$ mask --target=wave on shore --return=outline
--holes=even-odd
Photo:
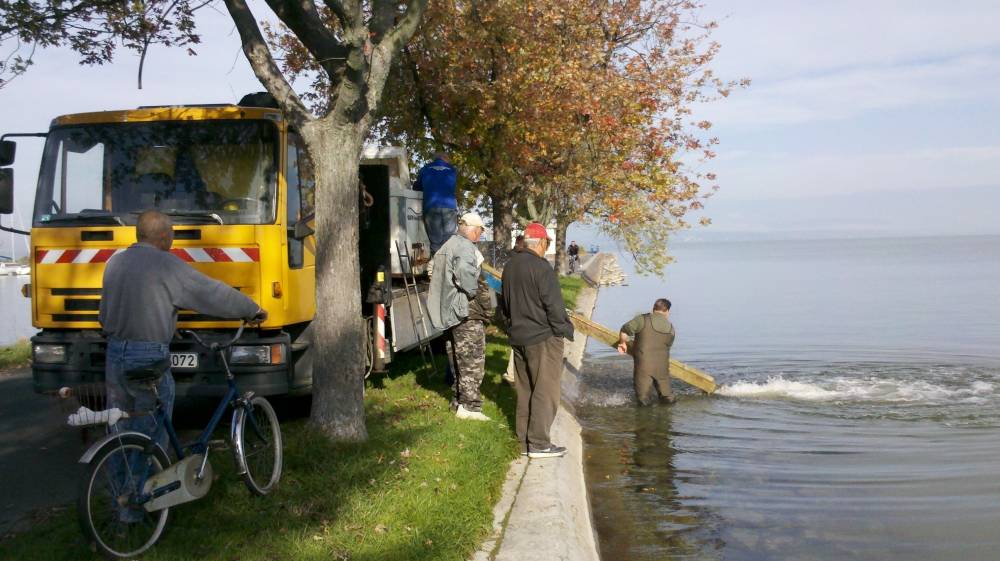
[[[740,398],[773,399],[819,402],[862,402],[944,404],[965,403],[969,404],[988,403],[995,395],[995,385],[987,381],[978,380],[964,385],[949,386],[923,380],[873,377],[858,378],[838,377],[821,382],[789,380],[780,375],[770,377],[763,381],[741,381],[725,384],[717,390],[718,395]]]

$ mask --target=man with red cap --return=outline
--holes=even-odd
[[[549,432],[559,406],[560,392],[560,379],[563,367],[563,339],[573,340],[574,331],[565,308],[557,275],[545,257],[550,240],[547,230],[540,223],[531,223],[524,230],[525,247],[515,250],[503,271],[501,311],[507,319],[516,375],[515,385],[517,396],[516,433],[522,447],[522,453],[532,458],[559,457],[565,455],[566,449],[551,442]]]

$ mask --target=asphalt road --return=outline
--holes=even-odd
[[[68,427],[65,423],[68,405],[57,398],[37,394],[32,390],[30,369],[26,368],[12,371],[0,372],[0,475],[0,537],[12,532],[23,530],[37,516],[42,516],[54,508],[70,505],[75,501],[78,472],[77,461],[86,448],[80,430]]]
[[[33,523],[66,508],[75,509],[78,480],[83,469],[78,461],[90,444],[104,435],[103,428],[90,428],[86,434],[82,429],[70,427],[66,424],[67,417],[80,403],[75,399],[64,400],[53,396],[37,394],[33,391],[30,368],[0,371],[0,488],[0,538],[30,528]],[[216,399],[182,400],[175,405],[174,418],[175,426],[182,441],[187,442],[195,439],[208,422],[217,403]],[[270,399],[282,420],[300,418],[309,414],[308,400],[301,398]],[[225,432],[229,416],[225,415],[219,430]],[[88,404],[93,409],[101,406]]]

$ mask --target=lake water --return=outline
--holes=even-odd
[[[631,388],[631,360],[591,342],[583,374],[586,402],[578,409],[585,432],[588,484],[604,561],[656,559],[967,561],[1000,558],[1000,237],[699,243],[678,244],[666,279],[629,276],[629,286],[602,288],[594,319],[616,328],[661,296],[673,300],[671,318],[679,334],[672,355],[712,373],[722,389],[709,397],[675,385],[682,395],[674,407],[635,408]]]
[[[23,297],[20,291],[22,286],[30,281],[30,276],[0,276],[0,346],[11,344],[22,338],[31,337],[36,331],[32,326],[30,300]]]

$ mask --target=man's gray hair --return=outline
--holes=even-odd
[[[525,238],[524,240],[526,247],[542,247],[546,241],[546,238]]]
[[[172,223],[170,217],[155,210],[147,210],[139,215],[136,226],[136,231],[137,241],[142,242],[149,242],[156,241],[165,237],[171,233]]]

